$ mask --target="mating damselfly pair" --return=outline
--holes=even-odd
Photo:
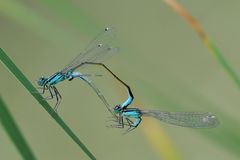
[[[150,110],[142,110],[138,108],[127,108],[133,101],[134,97],[129,85],[124,82],[105,65],[102,62],[105,58],[117,52],[118,48],[111,45],[113,39],[115,34],[115,30],[111,27],[106,28],[90,42],[84,50],[63,69],[49,77],[42,77],[38,79],[38,84],[42,89],[42,94],[49,90],[50,96],[45,99],[51,99],[56,98],[57,101],[54,110],[57,112],[62,97],[58,90],[55,86],[60,82],[66,80],[70,81],[76,78],[79,78],[85,82],[95,91],[97,95],[103,102],[108,110],[113,116],[116,124],[109,127],[124,128],[124,126],[128,126],[127,132],[132,130],[136,128],[140,124],[142,120],[142,116],[150,116],[155,118],[161,121],[171,124],[184,127],[197,128],[209,128],[214,127],[218,125],[218,121],[216,117],[209,112],[166,112]],[[126,87],[128,92],[128,97],[126,101],[119,105],[117,105],[113,108],[109,104],[106,99],[96,85],[90,80],[88,76],[76,71],[77,69],[89,65],[96,65],[102,67],[108,71],[113,77]]]

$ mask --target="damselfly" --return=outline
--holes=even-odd
[[[63,69],[61,71],[57,72],[51,76],[47,77],[43,76],[39,78],[37,82],[40,87],[41,85],[42,93],[43,95],[47,89],[50,93],[50,97],[45,98],[48,99],[53,99],[55,96],[57,101],[54,110],[57,112],[62,97],[55,85],[62,81],[67,80],[71,81],[75,78],[79,78],[88,83],[97,94],[99,97],[105,104],[107,106],[106,101],[99,90],[98,89],[94,84],[93,82],[88,79],[86,75],[82,74],[79,72],[75,72],[76,69],[85,65],[90,64],[99,63],[106,57],[118,51],[118,48],[111,45],[110,45],[114,36],[114,32],[115,32],[113,28],[105,28],[100,34],[96,36],[96,38],[92,40],[84,50]],[[108,110],[110,111],[109,107]]]
[[[110,125],[109,127],[124,128],[124,126],[128,126],[129,127],[125,133],[126,133],[138,127],[142,120],[143,115],[144,116],[148,116],[153,117],[157,119],[166,123],[178,126],[193,128],[211,128],[216,127],[219,123],[219,122],[216,116],[209,112],[166,112],[155,110],[144,110],[137,108],[128,108],[128,107],[133,101],[134,97],[130,87],[118,77],[108,68],[103,64],[99,64],[97,65],[101,65],[111,74],[122,84],[127,88],[128,92],[128,97],[126,101],[119,105],[116,105],[113,109],[113,113],[115,114],[115,118],[116,119],[112,120],[118,123],[114,125]],[[109,106],[106,107],[110,108],[108,103],[105,103]]]

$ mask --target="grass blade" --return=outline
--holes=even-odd
[[[11,139],[24,159],[27,160],[34,160],[36,159],[33,153],[27,143],[20,131],[12,116],[8,110],[6,105],[3,101],[1,97],[0,98],[0,120],[3,126]]]
[[[87,154],[90,159],[94,160],[96,159],[95,157],[74,133],[61,118],[61,117],[58,116],[52,108],[43,98],[37,91],[36,89],[31,83],[12,61],[0,47],[0,59],[11,72],[23,85],[30,93],[41,105],[49,114],[58,124],[58,125],[62,127],[62,128],[66,133],[69,137],[71,137],[74,142]]]
[[[187,21],[196,32],[199,36],[200,38],[209,50],[215,57],[218,62],[224,69],[227,73],[233,80],[237,85],[240,89],[240,79],[236,72],[227,61],[224,57],[223,55],[213,42],[210,39],[201,26],[196,19],[189,14],[186,9],[185,9],[175,0],[164,0],[167,5],[168,5],[181,16]]]

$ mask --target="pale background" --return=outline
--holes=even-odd
[[[0,46],[12,59],[15,63],[36,86],[36,79],[43,75],[49,76],[63,67],[82,50],[93,37],[102,29],[107,26],[114,26],[117,30],[117,44],[121,48],[120,53],[105,61],[105,62],[114,72],[131,86],[135,96],[134,106],[150,109],[157,109],[167,111],[209,111],[218,115],[221,125],[214,129],[189,129],[168,125],[146,117],[139,128],[123,137],[124,130],[106,128],[110,123],[106,121],[110,115],[105,108],[103,104],[89,87],[83,82],[79,80],[63,82],[57,86],[63,97],[59,114],[96,157],[103,160],[135,160],[155,160],[159,159],[174,160],[226,160],[236,160],[240,158],[240,129],[239,125],[240,99],[239,89],[236,85],[205,47],[199,38],[184,20],[174,12],[162,1],[123,0],[119,1],[109,0],[98,0],[93,1],[85,0],[55,0],[51,1],[45,0],[2,0],[0,4]],[[0,68],[0,86],[1,94],[18,124],[24,136],[37,158],[42,160],[89,159],[82,151],[63,131],[47,113],[5,67],[1,63]],[[225,57],[239,74],[240,27],[239,14],[240,1],[206,0],[197,1],[181,0],[180,2],[201,24],[212,39],[223,53]],[[101,69],[94,67],[90,67],[89,72],[100,73],[104,76],[93,78],[109,102],[113,106],[122,102],[127,95],[123,87],[118,83],[107,73]],[[7,160],[12,159],[17,160],[22,158],[1,125],[0,128],[0,159]],[[54,106],[54,101],[49,103]]]

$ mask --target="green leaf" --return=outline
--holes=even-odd
[[[34,160],[36,159],[32,151],[28,145],[26,141],[19,128],[18,127],[4,102],[3,101],[1,96],[0,99],[0,120],[2,124],[9,136],[13,142],[24,159],[29,160]]]
[[[83,143],[75,134],[71,129],[55,112],[52,108],[43,98],[38,92],[36,89],[26,77],[18,68],[13,62],[1,48],[0,50],[0,59],[11,72],[23,85],[30,93],[41,105],[48,113],[58,124],[58,125],[62,127],[62,128],[66,133],[69,137],[71,137],[74,142],[87,154],[90,159],[94,160],[96,159],[95,157]]]

